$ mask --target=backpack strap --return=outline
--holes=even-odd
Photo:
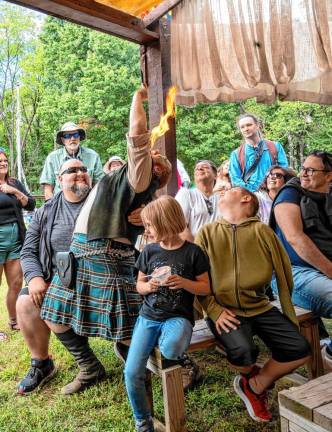
[[[267,146],[269,152],[272,160],[272,164],[274,165],[277,164],[277,160],[278,152],[275,142],[269,140],[265,140],[265,142]]]
[[[272,161],[272,165],[273,165],[277,164],[277,160],[278,152],[275,142],[268,140],[264,140],[264,142],[265,142],[271,157]],[[245,168],[245,145],[243,142],[238,148],[237,158],[241,169],[242,175],[244,174]]]
[[[238,149],[237,157],[239,162],[242,173],[242,175],[243,175],[245,168],[245,145],[243,142]]]

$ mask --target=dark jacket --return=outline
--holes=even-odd
[[[332,194],[309,191],[301,187],[300,180],[299,178],[293,178],[282,187],[275,198],[272,207],[269,224],[272,229],[276,230],[276,223],[274,209],[274,204],[282,191],[287,188],[294,188],[301,194],[300,207],[304,233],[310,238],[317,247],[328,259],[332,260]]]
[[[17,199],[15,195],[8,194],[12,199],[15,212],[19,230],[19,238],[23,245],[26,233],[26,229],[24,221],[22,209],[23,209],[21,201]],[[33,211],[35,207],[35,200],[28,192],[20,181],[11,177],[8,182],[9,185],[17,189],[21,192],[28,197],[28,202],[24,209],[24,210]]]
[[[143,233],[144,228],[135,226],[128,222],[128,215],[135,209],[152,201],[155,192],[159,185],[159,178],[152,177],[149,187],[144,191],[140,193],[135,193],[129,182],[127,174],[128,168],[127,164],[118,170],[105,176],[99,181],[97,193],[88,219],[88,240],[123,237],[128,238],[134,245],[138,235]]]
[[[27,285],[33,277],[41,277],[47,282],[51,280],[53,275],[52,268],[51,243],[51,238],[52,228],[60,199],[63,193],[64,192],[60,192],[48,201],[40,208],[36,212],[29,226],[20,256],[24,277]]]

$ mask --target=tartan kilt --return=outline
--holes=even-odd
[[[41,318],[50,322],[69,326],[79,335],[91,337],[97,336],[110,340],[123,340],[131,337],[138,313],[142,302],[142,298],[137,291],[134,273],[135,256],[133,247],[128,245],[107,239],[88,241],[85,234],[74,234],[70,250],[74,253],[76,260],[76,280],[74,288],[65,288],[56,272],[44,298],[41,310]]]

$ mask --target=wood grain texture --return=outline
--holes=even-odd
[[[96,2],[92,0],[78,0],[74,1],[66,0],[7,0],[7,1],[44,13],[101,31],[106,33],[111,34],[136,43],[143,44],[147,44],[152,42],[158,40],[158,34],[151,31],[145,28],[142,21],[138,18],[125,13],[119,10]]]

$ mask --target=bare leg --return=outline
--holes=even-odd
[[[46,324],[49,328],[51,330],[55,333],[64,333],[70,329],[70,327],[68,326],[63,325],[59,324],[55,324],[49,321],[45,321]]]
[[[15,322],[16,320],[16,302],[20,291],[22,287],[23,275],[19,259],[11,260],[7,261],[4,265],[4,269],[7,281],[8,287],[6,302],[9,318],[9,320]]]
[[[271,358],[264,366],[256,376],[250,378],[249,382],[250,386],[255,393],[260,394],[267,389],[278,379],[286,375],[305,363],[310,358],[308,356],[301,359],[289,362],[284,363],[278,362]]]
[[[237,366],[233,365],[230,363],[231,368],[234,369],[242,374],[249,374],[252,369],[254,365],[255,364],[248,366]]]
[[[25,341],[28,346],[32,358],[43,360],[48,359],[48,347],[51,331],[40,317],[40,310],[33,303],[29,295],[20,295],[16,303],[17,319]]]

